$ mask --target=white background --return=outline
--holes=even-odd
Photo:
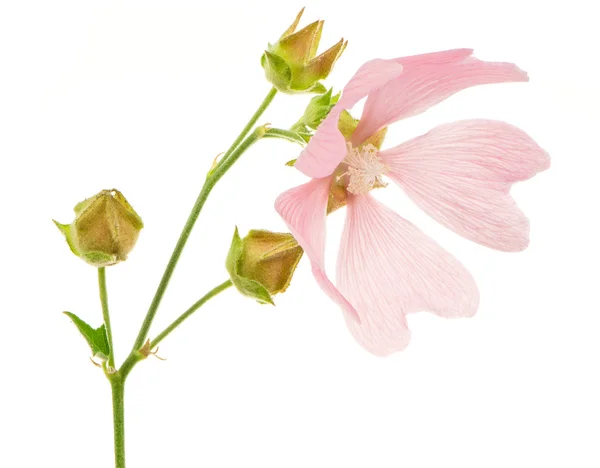
[[[168,360],[149,359],[134,370],[127,385],[127,467],[410,467],[600,467],[599,342],[599,152],[597,19],[588,0],[563,2],[455,0],[451,1],[369,2],[306,2],[305,22],[326,18],[322,48],[345,36],[351,43],[328,83],[339,90],[364,61],[459,47],[473,47],[479,59],[512,61],[529,72],[532,82],[486,86],[463,91],[420,116],[394,125],[386,142],[391,146],[447,121],[477,117],[506,120],[523,128],[552,155],[552,169],[514,187],[513,194],[532,222],[530,249],[520,254],[500,253],[468,242],[432,221],[393,186],[376,194],[456,255],[474,274],[483,296],[476,318],[449,322],[424,313],[409,317],[414,340],[406,351],[384,359],[371,356],[352,340],[337,309],[315,285],[305,258],[287,294],[277,297],[277,307],[260,306],[230,290],[207,305],[163,343],[159,353]],[[62,310],[70,310],[96,326],[101,320],[94,270],[72,255],[50,219],[71,222],[73,204],[105,188],[120,188],[147,224],[128,262],[107,270],[117,358],[120,362],[129,350],[173,245],[213,158],[226,149],[268,90],[258,61],[263,49],[286,28],[302,5],[295,2],[104,2],[80,1],[4,2],[0,8],[0,202],[1,206],[0,377],[0,467],[106,468],[112,465],[112,428],[109,385],[88,359],[89,350]],[[293,144],[270,140],[255,146],[215,189],[195,229],[155,322],[154,335],[201,295],[226,278],[223,262],[235,224],[244,232],[252,228],[285,229],[272,207],[276,194],[305,180],[300,173],[282,165],[299,151]],[[296,121],[307,97],[279,96],[262,121],[283,127]],[[332,264],[343,215],[332,215],[328,259]]]

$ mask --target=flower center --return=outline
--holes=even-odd
[[[347,164],[347,171],[339,177],[348,176],[346,189],[353,194],[366,194],[376,186],[383,187],[388,185],[383,181],[382,176],[389,172],[389,168],[378,156],[378,150],[373,144],[368,144],[354,149],[348,142],[348,151],[344,163]]]

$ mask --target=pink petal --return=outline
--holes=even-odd
[[[496,83],[528,81],[527,74],[512,63],[492,62],[485,62],[466,55],[465,49],[457,51],[448,51],[446,56],[442,53],[424,55],[420,60],[416,56],[398,60],[404,64],[404,72],[398,77],[376,91],[371,93],[367,99],[361,120],[352,138],[354,144],[359,144],[380,129],[396,121],[421,113],[459,91],[477,85]]]
[[[322,122],[306,148],[302,152],[294,166],[308,176],[314,178],[322,178],[331,175],[335,169],[344,158],[347,150],[345,140],[338,128],[338,122],[340,114],[343,110],[352,108],[356,103],[368,94],[402,73],[403,67],[394,60],[375,59],[364,64],[357,72],[343,90],[341,99],[331,111],[327,118]]]
[[[455,49],[430,53],[408,56],[395,59],[396,61],[406,67],[425,65],[444,64],[460,61],[472,55],[473,51],[472,49],[462,48],[464,49]]]
[[[470,273],[451,255],[409,222],[375,200],[371,195],[361,196],[349,196],[347,217],[337,264],[338,289],[353,304],[361,319],[361,324],[346,320],[351,332],[361,345],[374,354],[385,355],[402,350],[408,345],[410,335],[404,314],[420,311],[431,311],[440,316],[448,318],[472,316],[476,313],[479,301],[478,289]]]
[[[413,201],[437,221],[465,237],[486,246],[505,251],[520,251],[527,247],[529,240],[529,221],[518,208],[509,193],[512,182],[525,180],[548,168],[550,164],[549,155],[520,129],[502,122],[485,120],[466,120],[440,126],[423,135],[391,149],[381,152],[380,156],[390,169],[389,176],[401,186]]]
[[[370,93],[382,87],[402,74],[404,67],[396,60],[374,59],[362,65],[344,88],[339,102],[339,106],[345,109],[350,109],[359,101]]]
[[[338,129],[338,123],[340,114],[343,109],[337,104],[330,112],[326,118],[319,126],[316,132],[305,149],[300,154],[294,166],[303,173],[310,177],[319,178],[326,177],[331,175],[340,162],[344,159],[347,150],[345,139]]]
[[[316,281],[329,296],[333,300],[351,317],[358,321],[358,315],[352,306],[330,281],[326,275],[324,261],[326,226],[326,211],[332,177],[321,179],[314,179],[307,183],[284,192],[276,200],[275,207],[286,223],[291,233],[302,247],[309,258]]]

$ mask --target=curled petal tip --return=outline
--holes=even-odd
[[[530,78],[527,72],[524,70],[515,65],[514,67],[515,69],[515,75],[521,78],[521,81],[526,82],[527,82],[531,79]]]

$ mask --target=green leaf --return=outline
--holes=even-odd
[[[74,314],[69,312],[64,312],[64,314],[71,318],[73,322],[79,331],[86,340],[92,351],[93,356],[103,360],[106,360],[110,354],[110,349],[104,323],[101,327],[94,329],[89,325]]]
[[[236,226],[230,248],[226,260],[226,268],[229,273],[232,282],[239,292],[258,301],[259,303],[275,305],[267,289],[262,284],[257,281],[240,276],[238,272],[238,268],[243,255],[243,244]]]

